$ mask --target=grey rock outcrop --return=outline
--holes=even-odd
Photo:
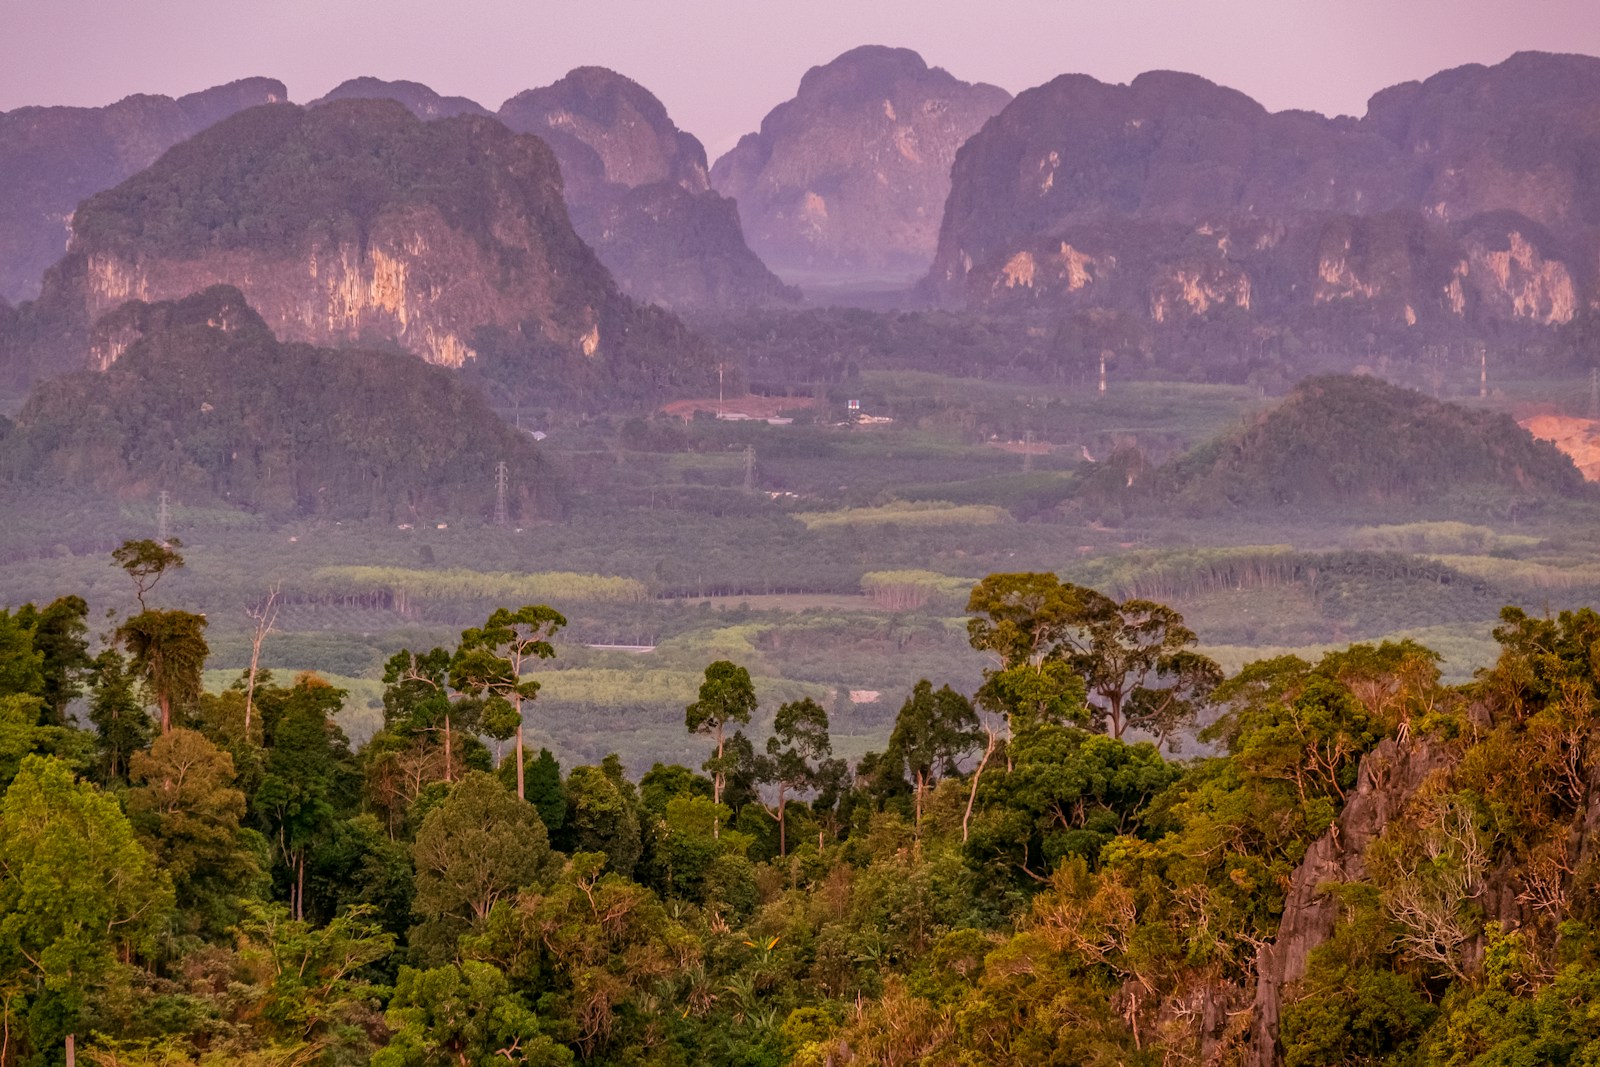
[[[1251,1058],[1255,1067],[1271,1067],[1280,1062],[1278,1028],[1284,988],[1304,978],[1311,953],[1332,936],[1338,916],[1338,902],[1326,890],[1327,885],[1360,881],[1365,877],[1364,853],[1432,775],[1453,765],[1453,756],[1441,743],[1425,738],[1403,741],[1386,739],[1362,759],[1356,790],[1329,831],[1313,843],[1292,878],[1277,938],[1257,951],[1257,984],[1252,1009]]]

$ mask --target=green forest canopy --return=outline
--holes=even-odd
[[[150,645],[93,647],[81,598],[0,612],[0,971],[6,1064],[60,1063],[68,1033],[91,1062],[107,1064],[824,1064],[1241,1062],[1276,1050],[1292,1065],[1578,1063],[1600,1054],[1590,781],[1600,770],[1600,616],[1587,609],[1546,620],[1507,608],[1496,636],[1501,659],[1466,687],[1440,686],[1435,655],[1408,640],[1253,663],[1225,681],[1200,669],[1181,618],[1151,601],[1116,601],[1044,574],[990,575],[973,590],[971,640],[995,661],[976,694],[918,685],[908,696],[887,746],[849,767],[831,755],[825,710],[808,700],[751,709],[737,664],[712,664],[684,725],[703,729],[714,704],[723,728],[701,739],[722,794],[695,768],[657,765],[635,782],[615,759],[563,770],[547,752],[528,752],[521,784],[504,755],[516,713],[497,693],[498,653],[470,630],[459,647],[398,653],[387,667],[383,730],[356,753],[332,721],[345,695],[314,676],[260,678],[208,695],[175,675],[201,665],[173,659],[155,673]],[[1101,732],[1205,707],[1207,748],[1188,754]],[[1346,884],[1317,889],[1303,863],[1315,846],[1323,873],[1353,838],[1369,843]],[[1259,952],[1292,917],[1300,934],[1293,967],[1263,967]],[[1363,773],[1380,764],[1391,770],[1368,780],[1392,815],[1355,800]],[[145,575],[142,616],[179,619]],[[523,716],[540,716],[536,687],[519,686]],[[162,693],[173,717],[160,731],[149,712]]]

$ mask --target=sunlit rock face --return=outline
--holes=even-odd
[[[1595,303],[1600,250],[1600,200],[1584,176],[1600,165],[1600,59],[1529,53],[1493,67],[1464,67],[1378,93],[1362,120],[1266,110],[1240,93],[1190,75],[1154,71],[1121,86],[1071,74],[1021,94],[966,144],[955,160],[937,254],[923,287],[946,305],[1113,306],[1159,323],[1222,313],[1273,319],[1320,307],[1356,310],[1386,324],[1508,320],[1559,326]],[[1070,249],[1116,268],[1068,269],[1066,254],[1044,250]]]
[[[0,295],[14,302],[38,295],[42,274],[66,252],[72,215],[80,201],[123,180],[155,161],[166,149],[241,109],[288,99],[284,84],[270,78],[251,78],[178,98],[139,94],[105,107],[22,107],[0,115]]]
[[[417,207],[385,213],[366,237],[365,248],[358,241],[312,241],[288,254],[228,249],[195,257],[172,258],[135,251],[95,251],[86,258],[86,310],[90,322],[128,300],[165,300],[218,283],[244,285],[279,337],[311,343],[349,344],[367,340],[396,342],[432,363],[458,368],[476,355],[468,342],[479,310],[489,314],[507,303],[482,271],[475,269],[480,255],[469,239],[450,228],[437,208]],[[103,370],[116,355],[113,351],[93,353],[91,362]]]
[[[752,247],[780,272],[868,275],[923,272],[932,258],[950,182],[950,167],[961,144],[1009,102],[1009,93],[992,85],[964,83],[940,68],[931,68],[911,50],[872,46],[855,49],[806,73],[795,97],[770,111],[756,133],[748,134],[712,167],[713,187],[736,200]]]
[[[606,68],[586,67],[574,70],[552,85],[519,93],[500,107],[499,118],[514,130],[545,139],[560,162],[573,224],[632,297],[676,308],[735,308],[794,301],[798,295],[783,284],[747,246],[735,203],[711,190],[705,150],[696,138],[675,126],[661,102],[642,86]]]

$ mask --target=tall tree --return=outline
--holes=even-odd
[[[762,805],[777,822],[779,830],[779,856],[786,856],[786,809],[792,792],[808,790],[816,785],[821,764],[828,759],[832,751],[828,715],[823,707],[809,698],[781,705],[774,717],[773,732],[766,742],[766,756],[762,763],[762,780],[776,786],[776,799],[770,806],[763,800]]]
[[[174,904],[171,885],[139,842],[115,798],[75,779],[66,765],[55,759],[30,755],[0,800],[0,987],[13,994],[0,998],[3,1032],[20,1037],[25,1029],[17,1024],[24,1012],[32,1016],[35,1040],[68,1041],[79,1027],[88,994],[107,980],[132,954],[150,951]]]
[[[888,755],[903,762],[914,783],[915,824],[920,831],[925,794],[938,778],[955,772],[957,759],[974,749],[979,737],[977,716],[970,701],[946,685],[935,691],[930,682],[925,679],[918,682],[897,716],[887,750]]]
[[[266,637],[275,631],[279,605],[277,601],[281,586],[277,582],[270,587],[264,599],[246,607],[245,613],[252,623],[251,656],[245,683],[245,697],[243,729],[246,740],[251,736],[255,691],[260,671],[259,667],[261,651]]]
[[[171,879],[188,916],[213,933],[223,931],[238,920],[240,908],[258,891],[256,883],[261,877],[252,849],[246,844],[241,823],[246,813],[245,795],[234,786],[235,775],[232,757],[196,731],[178,728],[158,738],[149,752],[135,752],[131,758],[128,814]]]
[[[973,616],[968,623],[969,640],[974,648],[997,656],[1001,667],[1036,666],[1051,660],[1058,660],[1084,647],[1082,631],[1087,622],[1108,616],[1115,603],[1095,590],[1060,581],[1055,574],[1026,572],[988,575],[973,588],[966,611]]]
[[[65,596],[57,599],[41,609],[25,603],[17,612],[17,622],[32,633],[32,648],[40,656],[41,684],[39,695],[44,698],[51,725],[66,726],[68,705],[82,694],[84,683],[94,664],[88,652],[87,629],[88,604],[79,596]]]
[[[113,558],[134,582],[138,602],[142,611],[147,610],[145,597],[166,574],[183,567],[184,559],[177,550],[183,546],[177,537],[164,542],[148,539],[127,541],[112,552]]]
[[[40,696],[44,688],[44,654],[34,647],[32,630],[18,617],[0,608],[0,695],[23,695]]]
[[[204,635],[206,620],[203,616],[179,610],[146,610],[126,620],[116,630],[116,638],[128,652],[133,669],[144,679],[158,706],[161,733],[172,730],[174,709],[188,710],[201,694],[201,676],[210,649]]]
[[[1120,740],[1129,726],[1155,733],[1164,741],[1174,728],[1193,720],[1196,712],[1223,678],[1220,668],[1210,659],[1190,650],[1199,640],[1174,609],[1151,601],[1134,599],[1115,605],[1085,620],[1086,641],[1070,659],[1082,675],[1089,692],[1097,725],[1108,725],[1112,735]]]
[[[758,704],[752,681],[746,669],[726,660],[719,660],[707,666],[696,702],[686,707],[686,726],[690,732],[714,736],[717,750],[704,767],[712,774],[714,803],[720,804],[729,769],[725,764],[726,728],[732,724],[748,724]]]
[[[313,676],[302,676],[277,707],[263,708],[263,724],[268,750],[264,776],[251,805],[264,833],[272,841],[284,866],[287,895],[294,919],[305,919],[305,881],[309,851],[330,832],[342,811],[350,806],[354,772],[346,738],[331,718],[342,706],[346,693]]]
[[[465,630],[451,670],[452,684],[460,691],[502,698],[514,711],[515,726],[516,792],[519,799],[525,799],[523,701],[535,699],[540,686],[538,680],[522,678],[524,671],[533,660],[552,658],[555,653],[549,638],[567,622],[558,611],[543,605],[527,605],[513,611],[505,608],[495,610],[483,627]]]
[[[423,655],[403,649],[387,662],[383,678],[386,688],[383,696],[386,726],[407,736],[439,736],[444,752],[443,777],[446,782],[454,780],[456,767],[460,762],[456,732],[476,726],[482,703],[457,701],[453,698],[450,682],[452,655],[444,649],[436,647]]]
[[[623,877],[631,877],[640,858],[643,844],[641,821],[635,789],[623,776],[620,761],[613,754],[596,766],[579,766],[570,771],[564,787],[568,810],[558,840],[568,853],[592,852],[605,855],[610,869]]]
[[[1120,603],[1092,589],[1063,582],[1049,573],[991,574],[975,586],[969,600],[969,639],[974,648],[997,656],[1000,670],[987,672],[986,695],[993,702],[1031,706],[1048,713],[1049,707],[1066,708],[1072,698],[1055,663],[1067,663],[1082,679],[1089,698],[1088,714],[1093,724],[1120,739],[1130,726],[1157,734],[1164,741],[1176,727],[1190,721],[1222,678],[1216,663],[1192,650],[1198,639],[1173,608],[1140,598]]]
[[[134,582],[140,612],[124,621],[115,632],[115,638],[128,652],[135,670],[141,675],[158,704],[162,734],[171,730],[174,706],[189,706],[199,697],[201,672],[210,649],[204,638],[205,616],[177,610],[164,611],[149,609],[145,597],[164,576],[185,564],[176,538],[164,544],[149,539],[123,542],[111,555]]]
[[[418,833],[413,852],[416,868],[414,910],[427,929],[419,929],[412,940],[437,950],[437,957],[448,960],[454,953],[456,937],[487,918],[495,903],[553,873],[552,853],[543,823],[534,808],[516,799],[491,775],[472,771],[455,784],[446,800],[427,814]]]

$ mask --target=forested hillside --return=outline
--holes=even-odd
[[[347,694],[312,674],[282,680],[250,668],[223,692],[202,691],[208,620],[164,605],[163,579],[184,565],[180,545],[142,541],[116,551],[139,606],[94,638],[80,597],[0,611],[0,958],[5,1064],[59,1063],[67,1046],[94,1064],[798,1064],[1417,1064],[1582,1063],[1600,1054],[1593,851],[1597,816],[1600,617],[1587,610],[1542,620],[1508,608],[1497,633],[1500,661],[1464,687],[1441,686],[1434,653],[1409,640],[1256,662],[1226,680],[1177,613],[1150,600],[1117,600],[1046,574],[993,574],[971,589],[968,638],[992,663],[974,694],[919,683],[906,693],[886,745],[851,765],[833,755],[828,711],[808,698],[767,706],[739,663],[712,661],[682,722],[706,757],[702,769],[659,763],[635,781],[612,759],[566,769],[522,740],[541,715],[539,671],[566,619],[540,605],[496,611],[447,647],[398,651],[386,665],[383,729],[357,752],[333,721]],[[1196,718],[1207,723],[1197,749],[1174,741]]]
[[[1477,493],[1519,494],[1533,500],[1585,493],[1583,477],[1571,460],[1548,442],[1538,441],[1506,415],[1445,403],[1370,376],[1327,376],[1304,381],[1280,403],[1241,430],[1218,439],[1173,462],[1157,476],[1157,482],[1192,507],[1279,505],[1322,507],[1352,502],[1409,504]]]
[[[101,343],[122,351],[104,372],[85,370],[40,384],[0,442],[0,473],[17,499],[34,487],[94,489],[112,496],[143,495],[156,485],[197,502],[211,501],[266,515],[407,521],[444,512],[493,513],[495,464],[506,462],[513,518],[549,514],[557,507],[553,479],[531,439],[503,424],[482,397],[451,372],[399,351],[339,351],[279,342],[235,288],[215,287],[175,303],[129,304],[101,323]]]

